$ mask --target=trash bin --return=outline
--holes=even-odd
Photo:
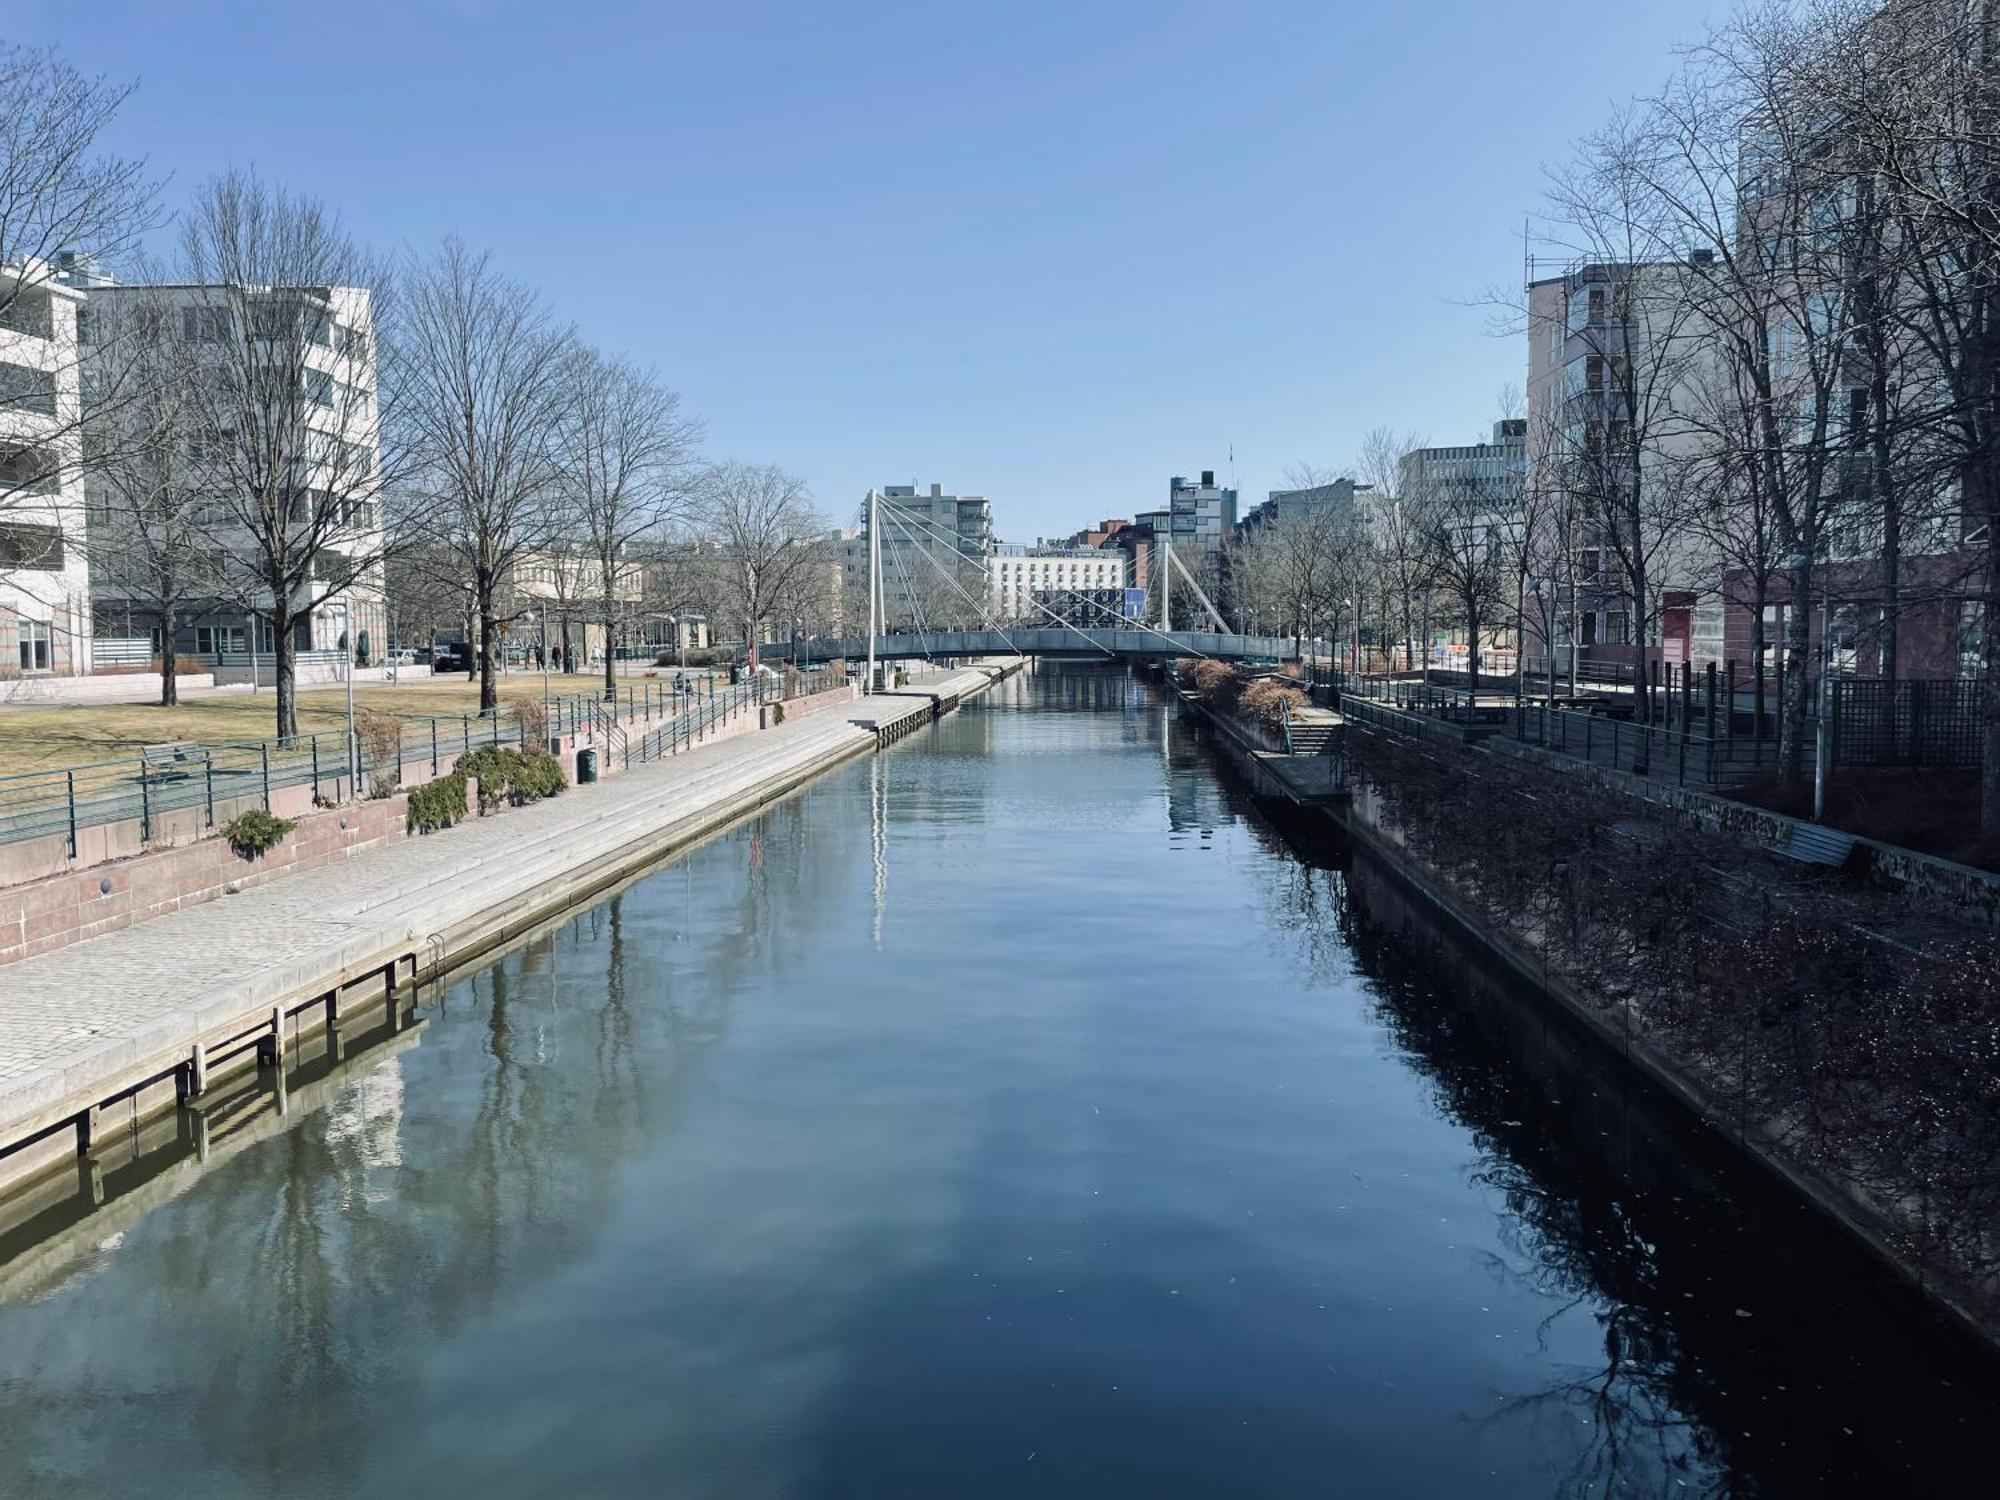
[[[597,749],[588,747],[577,750],[576,780],[579,785],[593,783],[598,779]]]

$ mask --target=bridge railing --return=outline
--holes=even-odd
[[[1105,655],[1123,658],[1160,658],[1201,655],[1233,660],[1288,660],[1295,650],[1290,637],[1243,635],[1210,631],[1176,631],[1166,635],[1151,629],[1097,628],[1064,626],[992,630],[901,632],[877,637],[877,657],[959,657],[1026,654]],[[798,660],[866,659],[869,643],[864,636],[839,640],[825,639],[796,642]],[[793,648],[792,642],[759,648],[763,654],[788,659]]]

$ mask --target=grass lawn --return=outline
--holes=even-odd
[[[275,734],[273,694],[264,691],[195,697],[169,710],[148,703],[0,708],[0,773],[43,769],[114,759],[150,744],[181,740],[220,741],[264,739]],[[356,683],[355,705],[406,715],[453,715],[477,711],[478,685],[457,674],[446,679],[405,684]],[[316,686],[299,693],[299,716],[301,732],[341,731],[345,722],[345,688]],[[540,702],[543,681],[538,674],[503,675],[499,687],[502,709],[517,698]],[[601,675],[551,676],[548,687],[552,696],[602,693]],[[621,679],[621,692],[628,682],[637,689],[637,680]]]

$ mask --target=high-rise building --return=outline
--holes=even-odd
[[[1234,531],[1238,518],[1238,496],[1235,489],[1216,486],[1214,471],[1202,471],[1198,483],[1191,483],[1180,475],[1170,479],[1169,515],[1172,545],[1190,552],[1218,552]]]

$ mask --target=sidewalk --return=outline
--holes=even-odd
[[[316,1009],[343,986],[374,977],[397,984],[450,957],[471,953],[584,896],[619,873],[728,822],[932,711],[930,695],[972,696],[994,681],[991,671],[967,670],[768,730],[735,737],[542,802],[368,850],[345,860],[8,966],[0,986],[0,1151],[80,1117],[84,1140],[95,1105],[145,1088],[161,1103],[169,1086],[197,1082],[204,1064],[189,1061],[202,1048],[244,1047],[247,1034],[273,1035],[273,1015]]]

